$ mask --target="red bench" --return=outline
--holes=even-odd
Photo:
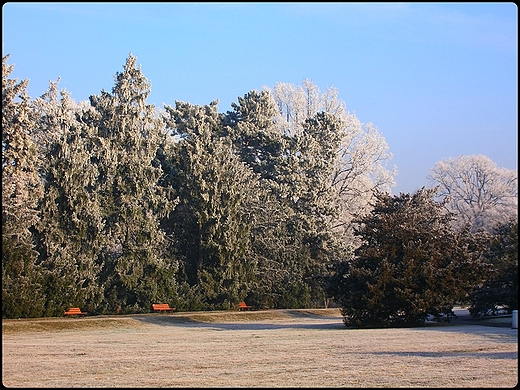
[[[168,305],[170,304],[152,304],[153,309],[154,311],[163,312],[172,312],[176,310],[175,308],[172,308]]]
[[[87,312],[81,312],[80,308],[78,307],[72,307],[74,308],[70,308],[69,310],[64,312],[64,316],[70,316],[74,315],[83,316],[87,315]]]
[[[239,303],[238,308],[239,312],[241,310],[246,310],[251,309],[251,306],[245,305],[247,304],[243,301]]]

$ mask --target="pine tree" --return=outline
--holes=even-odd
[[[330,178],[339,144],[340,121],[332,115],[320,113],[306,120],[299,132],[292,133],[281,127],[275,103],[269,91],[251,91],[239,100],[239,104],[233,104],[234,111],[227,113],[227,124],[236,152],[244,162],[260,175],[260,184],[263,190],[263,208],[256,211],[256,221],[253,225],[253,253],[258,263],[258,286],[249,298],[268,307],[302,307],[311,305],[311,290],[312,278],[329,258],[332,252],[331,219],[335,211],[336,201]]]
[[[178,101],[175,108],[166,106],[169,115],[168,126],[180,138],[170,161],[176,179],[173,183],[179,197],[180,204],[168,222],[178,249],[182,256],[184,265],[182,270],[183,280],[190,289],[186,292],[193,297],[185,305],[191,309],[229,308],[231,304],[241,301],[247,292],[255,265],[248,255],[250,245],[250,206],[255,197],[256,176],[233,152],[232,145],[223,128],[222,119],[217,110],[217,102],[204,106],[198,106]]]
[[[269,91],[251,91],[238,99],[238,103],[232,103],[233,111],[228,111],[225,117],[226,129],[233,144],[234,151],[246,165],[259,175],[258,201],[250,204],[251,216],[250,223],[252,235],[251,240],[251,256],[257,265],[254,285],[254,289],[248,294],[248,301],[256,307],[276,307],[280,305],[280,297],[291,282],[293,274],[288,269],[288,260],[294,258],[285,226],[290,210],[284,200],[287,196],[287,189],[280,183],[280,178],[283,174],[281,167],[288,146],[289,138],[283,135],[276,123],[277,111]]]
[[[324,273],[328,264],[343,256],[344,249],[341,241],[337,239],[336,235],[333,230],[333,221],[337,219],[339,209],[337,195],[330,179],[334,166],[337,150],[341,141],[340,131],[342,127],[342,121],[333,115],[321,112],[306,120],[300,132],[293,135],[291,145],[288,149],[287,157],[282,164],[285,175],[281,178],[284,185],[288,190],[287,202],[292,212],[287,224],[288,235],[293,239],[292,245],[303,249],[299,254],[297,262],[300,274],[299,278],[311,293],[311,298],[315,306],[324,298],[322,289],[318,282],[319,276]]]
[[[239,155],[241,160],[249,166],[268,184],[274,185],[279,174],[277,166],[285,151],[287,138],[283,136],[279,128],[276,124],[277,111],[273,100],[269,92],[265,91],[260,92],[251,91],[238,99],[238,103],[232,103],[233,111],[228,111],[224,119],[229,136],[232,140],[235,152]]]

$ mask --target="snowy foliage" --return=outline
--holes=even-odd
[[[498,167],[491,159],[482,155],[470,155],[443,159],[437,163],[431,168],[429,177],[431,181],[437,188],[437,196],[446,203],[449,210],[455,214],[455,226],[459,229],[469,225],[472,232],[482,229],[491,231],[496,227],[518,218],[518,178],[517,171]]]
[[[2,195],[3,233],[8,231],[11,237],[15,236],[19,242],[30,245],[30,234],[28,229],[38,220],[36,208],[38,200],[43,193],[43,189],[38,174],[38,152],[32,136],[34,129],[34,117],[26,90],[28,83],[27,79],[20,82],[9,78],[14,66],[7,65],[8,56],[4,56],[2,64]]]
[[[386,316],[387,281],[391,281],[407,304],[392,315],[406,311],[413,322],[428,313],[448,314],[451,300],[459,298],[473,272],[469,264],[478,245],[463,243],[462,232],[450,232],[438,208],[427,191],[394,199],[387,195],[397,171],[385,168],[391,158],[386,141],[372,124],[363,124],[350,112],[334,87],[322,92],[308,79],[300,86],[279,82],[273,90],[251,91],[239,98],[226,113],[218,113],[218,100],[202,106],[178,100],[160,110],[147,102],[152,86],[143,74],[135,56],[129,54],[122,71],[115,74],[113,88],[77,104],[66,90],[59,90],[59,80],[50,83],[47,93],[31,101],[26,92],[27,82],[9,79],[12,69],[3,58],[2,107],[2,304],[4,317],[54,316],[75,305],[92,314],[149,312],[152,303],[164,302],[181,310],[229,309],[244,299],[255,308],[297,308],[327,305],[332,295],[352,307],[377,302],[379,313]],[[499,169],[481,156],[471,163],[440,162],[434,171],[441,197],[457,214],[461,226],[469,221],[476,230],[517,216],[516,172]],[[336,293],[346,286],[334,278],[334,263],[348,270],[362,263],[372,272],[369,292],[360,287],[345,301]],[[369,303],[357,292],[373,294]],[[327,294],[334,279],[336,283],[334,294]]]
[[[8,56],[2,58],[2,314],[21,317],[42,315],[44,300],[41,290],[40,269],[35,265],[37,256],[34,246],[35,241],[31,231],[39,220],[38,204],[43,194],[43,187],[38,174],[38,150],[32,136],[35,126],[35,119],[26,90],[28,84],[28,80],[20,81],[9,78],[14,66],[7,64]],[[29,301],[33,304],[26,306],[22,304]]]

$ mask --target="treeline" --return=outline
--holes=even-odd
[[[218,113],[218,101],[202,106],[179,101],[161,110],[147,103],[151,85],[136,64],[136,58],[130,54],[121,73],[116,73],[113,91],[90,96],[90,101],[77,103],[53,81],[44,95],[31,101],[26,91],[27,82],[10,79],[12,68],[3,57],[2,72],[2,318],[60,316],[67,307],[78,306],[93,314],[150,312],[151,303],[166,302],[180,310],[229,309],[244,299],[255,308],[296,308],[324,306],[332,299],[345,306],[344,294],[353,289],[341,283],[350,278],[350,269],[360,258],[369,232],[364,225],[392,184],[395,173],[384,168],[391,157],[385,141],[373,126],[361,124],[354,115],[348,113],[333,88],[322,93],[307,79],[301,87],[280,83],[272,90],[250,91],[225,113]],[[472,264],[472,280],[465,279],[459,294],[443,300],[441,308],[433,298],[424,309],[445,313],[450,301],[467,297],[470,289],[485,284],[482,246],[489,239],[476,241],[476,234],[468,234],[472,241],[455,259],[439,253],[438,261]],[[427,201],[434,193],[422,190],[416,196]],[[426,262],[432,251],[425,247],[421,259]],[[465,273],[451,273],[451,283]],[[449,232],[461,242],[460,236],[449,228]],[[387,247],[376,241],[377,251]],[[431,213],[418,207],[418,214]]]

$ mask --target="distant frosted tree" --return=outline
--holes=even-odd
[[[352,229],[352,220],[364,214],[370,210],[370,202],[375,191],[384,191],[388,192],[395,183],[394,178],[397,172],[396,168],[390,171],[386,167],[392,156],[388,151],[388,146],[384,138],[371,123],[362,124],[355,115],[347,112],[345,103],[339,97],[338,91],[334,88],[328,88],[323,94],[312,81],[305,79],[300,87],[287,83],[277,83],[273,88],[272,93],[280,114],[278,121],[280,127],[290,134],[300,134],[303,130],[305,120],[322,111],[335,116],[343,123],[339,136],[341,141],[336,150],[336,157],[333,163],[334,168],[330,175],[330,179],[338,194],[340,212],[335,224],[337,233],[342,234],[347,240],[353,240]]]
[[[104,221],[103,233],[108,241],[102,250],[102,269],[100,278],[105,295],[105,305],[102,310],[113,312],[119,307],[124,311],[148,311],[153,301],[174,301],[176,292],[175,275],[178,265],[175,258],[165,251],[166,236],[160,228],[160,220],[174,209],[175,202],[170,195],[169,190],[160,184],[163,174],[158,154],[166,133],[162,120],[156,116],[154,106],[146,103],[151,86],[136,63],[138,58],[130,54],[126,61],[123,71],[116,74],[112,94],[102,90],[101,95],[91,95],[90,100],[93,110],[82,119],[97,130],[96,146],[92,158],[98,169],[97,183]]]
[[[346,105],[339,97],[339,93],[337,89],[330,87],[323,94],[315,83],[308,79],[304,79],[301,86],[283,82],[278,82],[271,91],[280,116],[278,120],[281,126],[291,133],[300,133],[302,125],[306,119],[321,111],[334,115],[342,119],[349,115],[346,110]]]
[[[15,65],[7,65],[9,54],[2,58],[2,317],[10,317],[41,316],[43,308],[43,299],[39,277],[39,271],[35,264],[37,257],[31,230],[38,222],[37,205],[43,193],[43,189],[38,173],[38,149],[32,138],[34,127],[34,118],[29,97],[26,90],[29,81],[9,78]]]
[[[518,178],[517,171],[498,167],[491,159],[483,155],[468,155],[455,158],[447,158],[440,161],[431,168],[428,177],[437,188],[437,196],[445,201],[449,210],[455,214],[455,226],[460,229],[467,225],[474,232],[481,228],[491,232],[495,227],[505,224],[518,217]]]

